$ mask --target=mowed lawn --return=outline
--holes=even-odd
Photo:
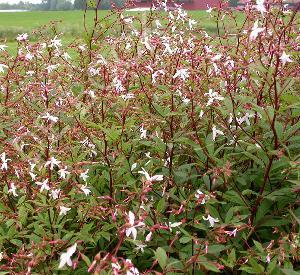
[[[26,33],[30,34],[30,41],[37,41],[41,38],[39,33],[34,31],[39,29],[51,31],[51,22],[55,24],[57,33],[63,33],[63,42],[68,43],[76,39],[84,38],[84,34],[86,33],[84,26],[84,11],[34,11],[30,12],[0,13],[0,44],[4,43],[9,46],[8,50],[12,53],[16,51],[17,44],[15,39],[18,34],[22,33]],[[206,11],[192,11],[188,13],[192,16],[191,17],[198,21],[198,26],[205,29],[210,33],[216,33],[216,24],[214,21]],[[88,30],[91,30],[93,24],[94,14],[93,10],[86,13],[86,25]],[[99,11],[98,13],[99,19],[104,18],[111,12],[107,11]],[[137,15],[141,17],[145,16],[145,12],[127,12],[128,15]],[[110,24],[109,20],[104,20],[103,25],[109,26]],[[243,18],[243,14],[238,14],[238,21],[240,22]],[[115,18],[115,14],[110,20],[113,22]]]

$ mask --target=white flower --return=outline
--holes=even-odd
[[[67,166],[65,166],[65,167],[59,170],[58,173],[60,174],[60,178],[62,179],[66,179],[66,176],[70,174],[71,173],[67,171]]]
[[[143,139],[147,137],[147,131],[148,130],[144,129],[143,125],[140,129],[140,134],[141,132],[140,136],[140,139]]]
[[[151,46],[149,42],[149,39],[146,35],[143,40],[141,42],[146,48],[147,50],[151,51],[152,47],[151,49]]]
[[[146,152],[145,155],[147,158],[151,159],[152,158],[150,154],[150,152]]]
[[[192,19],[189,19],[188,23],[189,25],[189,29],[192,30],[193,29],[193,25],[196,25],[197,23],[198,22]]]
[[[154,85],[157,81],[156,80],[157,77],[159,77],[159,75],[165,75],[165,72],[162,70],[157,70],[159,71],[154,71],[156,72],[152,73],[152,82]]]
[[[208,6],[210,5],[207,5],[207,10],[206,11],[207,13],[211,13],[213,10],[214,9]]]
[[[148,172],[143,168],[142,167],[142,171],[138,171],[138,173],[143,174],[146,178],[146,180],[151,182],[158,181],[162,181],[163,179],[163,175],[155,175],[151,177],[150,176]]]
[[[35,174],[31,172],[29,172],[29,174],[31,178],[31,180],[35,180],[36,178],[36,174]]]
[[[36,164],[30,161],[28,161],[30,166],[30,170],[32,173],[34,169],[36,165]]]
[[[86,186],[88,185],[82,185],[80,189],[83,191],[86,196],[87,196],[91,193],[91,189],[90,191],[89,187]]]
[[[36,182],[36,185],[40,186],[40,191],[41,193],[44,189],[48,191],[50,190],[50,188],[48,184],[48,178],[42,182]]]
[[[188,69],[178,69],[173,77],[173,79],[177,79],[175,78],[180,77],[184,82],[189,76],[189,74]]]
[[[9,47],[5,45],[0,45],[0,51],[5,51],[5,48]]]
[[[85,183],[86,182],[89,176],[88,175],[89,169],[85,170],[87,171],[81,173],[80,175],[80,179],[81,177]]]
[[[140,251],[143,253],[144,253],[144,248],[148,246],[147,245],[141,244],[136,244],[136,246],[135,250]]]
[[[113,80],[113,82],[115,89],[118,93],[120,93],[124,91],[125,91],[125,89],[122,84],[122,81],[117,77],[116,76]]]
[[[133,266],[132,262],[130,261],[132,260],[126,259],[126,261],[129,265],[131,267],[129,267],[130,269],[126,271],[126,275],[139,275],[139,272],[137,268]]]
[[[53,157],[51,157],[50,160],[47,161],[45,165],[45,167],[49,166],[50,164],[50,170],[53,170],[54,168],[54,166],[60,166],[58,165],[62,162],[60,161],[59,161]]]
[[[69,211],[72,209],[67,207],[61,206],[60,207],[60,211],[59,216],[64,215],[66,215],[68,211]]]
[[[50,42],[51,42],[49,46],[50,47],[55,47],[57,49],[62,46],[61,41],[61,39],[58,39],[56,35],[54,38],[54,39],[51,40]]]
[[[63,57],[67,60],[72,59],[70,55],[66,52],[63,54]]]
[[[280,58],[279,58],[283,64],[283,66],[288,62],[293,62],[293,61],[290,57],[290,55],[287,55],[284,50],[283,52]]]
[[[124,95],[121,95],[121,97],[124,101],[135,98],[135,95],[132,93],[128,93]]]
[[[149,242],[151,240],[152,236],[152,232],[150,231],[147,235],[145,239],[146,242]]]
[[[235,237],[237,232],[237,228],[236,228],[232,231],[224,231],[227,235]]]
[[[2,170],[8,170],[8,161],[11,161],[11,159],[7,159],[6,157],[6,153],[4,151],[1,155],[1,160],[2,164],[0,168]]]
[[[133,23],[133,19],[129,17],[128,18],[124,18],[123,21],[128,24],[129,24]]]
[[[18,195],[16,192],[17,189],[16,188],[14,184],[15,183],[11,183],[10,188],[8,191],[8,193],[12,193],[13,195],[13,196],[17,197]]]
[[[262,28],[258,27],[258,19],[254,24],[254,25],[250,34],[250,39],[251,41],[256,39],[259,34],[260,33],[264,31],[265,29],[266,28]]]
[[[131,226],[126,229],[126,235],[128,238],[131,234],[134,240],[136,240],[137,234],[137,230],[134,225],[135,223],[135,217],[134,212],[133,214],[130,210],[128,214],[128,220],[130,225]]]
[[[97,69],[92,67],[88,69],[90,70],[89,71],[92,77],[93,76],[99,75],[100,71],[97,67]]]
[[[131,171],[132,171],[137,167],[137,163],[133,163],[131,167]]]
[[[8,67],[8,66],[4,64],[0,64],[0,73],[4,73],[6,71],[3,69],[7,69]]]
[[[84,51],[86,50],[86,45],[82,45],[78,46],[79,50]]]
[[[33,55],[29,52],[27,52],[26,56],[25,54],[25,59],[28,60],[32,60],[34,56],[35,55]]]
[[[196,192],[195,197],[199,200],[201,197],[201,204],[204,204],[206,202],[205,198],[206,200],[206,195],[198,189]]]
[[[169,226],[170,228],[174,228],[179,226],[182,225],[182,222],[174,222],[176,223],[169,222]]]
[[[31,71],[27,71],[26,74],[26,75],[31,76],[32,76],[36,73],[35,72],[30,70]]]
[[[20,42],[25,41],[28,39],[28,34],[26,33],[22,33],[24,34],[19,34],[16,39],[16,40]]]
[[[222,54],[218,54],[211,58],[211,59],[213,62],[216,61],[220,60],[222,58]]]
[[[183,222],[174,222],[176,223],[169,222],[168,224],[170,231],[171,232],[172,232],[172,228],[175,228],[183,224],[181,223]]]
[[[115,270],[120,270],[121,268],[121,266],[117,263],[111,263],[112,269]]]
[[[41,117],[45,119],[49,122],[50,121],[54,123],[56,123],[57,122],[59,118],[55,116],[50,115],[48,112],[43,116]]]
[[[72,262],[71,258],[74,253],[75,253],[77,245],[77,243],[75,243],[75,244],[67,249],[67,252],[61,254],[60,259],[60,261],[59,268],[63,268],[65,265],[66,263],[68,266],[72,266]]]
[[[162,26],[159,20],[155,20],[156,28],[161,28]]]
[[[219,222],[219,219],[218,218],[214,218],[208,214],[207,218],[206,219],[203,215],[202,218],[207,221],[208,220],[210,224],[210,227],[214,227],[214,224],[217,222]]]
[[[51,190],[51,191],[50,198],[51,196],[54,200],[58,199],[61,191],[60,189],[54,189],[56,190]]]
[[[206,105],[207,106],[209,106],[215,102],[213,101],[217,101],[224,100],[224,97],[223,97],[216,92],[215,92],[211,89],[209,89],[208,93],[203,94],[208,97],[209,97],[209,99]]]
[[[2,261],[3,257],[3,252],[0,252],[0,261]]]
[[[266,262],[269,263],[270,263],[271,260],[269,252],[266,257]]]
[[[212,127],[212,131],[213,135],[212,138],[214,142],[215,140],[218,134],[219,135],[224,135],[224,133],[220,130],[217,129],[215,125]]]
[[[52,73],[51,72],[59,67],[59,64],[54,64],[56,65],[48,65],[46,68],[48,72],[48,73]]]
[[[263,15],[264,12],[266,12],[266,9],[264,5],[264,0],[256,0],[256,5],[254,7]]]

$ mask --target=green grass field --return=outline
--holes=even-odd
[[[85,32],[84,25],[84,11],[35,11],[33,12],[4,13],[0,13],[0,43],[6,43],[9,47],[9,52],[15,52],[17,44],[15,39],[18,34],[22,33],[26,33],[30,34],[30,41],[38,41],[40,38],[39,34],[31,33],[38,28],[49,29],[51,21],[56,23],[58,33],[63,33],[63,40],[65,43],[70,42],[75,39],[83,38]],[[216,30],[216,25],[210,17],[209,14],[204,11],[194,11],[189,13],[194,19],[198,21],[200,27],[204,28],[210,33],[214,33]],[[94,13],[91,11],[87,13],[86,22],[89,30],[90,29],[93,23]],[[103,18],[108,15],[109,11],[99,11],[99,17]],[[143,12],[130,12],[130,14],[143,16]],[[240,19],[242,19],[242,15],[239,15]]]

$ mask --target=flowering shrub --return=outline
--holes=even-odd
[[[4,45],[0,45],[0,132],[1,222],[0,226],[1,274],[156,274],[204,274],[222,272],[228,274],[296,274],[299,269],[300,177],[300,166],[299,29],[297,13],[286,10],[280,1],[259,1],[251,5],[249,0],[242,26],[234,25],[236,13],[225,10],[209,9],[212,19],[218,23],[218,36],[210,36],[181,8],[169,11],[164,2],[158,3],[167,11],[153,10],[143,18],[116,11],[118,19],[107,30],[96,20],[94,29],[85,43],[74,43],[64,48],[59,33],[38,43],[31,43],[29,34],[18,35],[18,56],[9,56]]]

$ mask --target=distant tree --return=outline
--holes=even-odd
[[[59,1],[55,0],[50,0],[50,10],[56,10],[57,2]]]
[[[86,1],[84,0],[75,0],[73,5],[73,9],[77,10],[84,9],[85,9],[86,5]]]
[[[42,0],[42,9],[46,10],[50,10],[51,6],[51,0]]]
[[[56,4],[55,9],[58,10],[71,10],[73,6],[71,2],[67,0],[56,0]]]

